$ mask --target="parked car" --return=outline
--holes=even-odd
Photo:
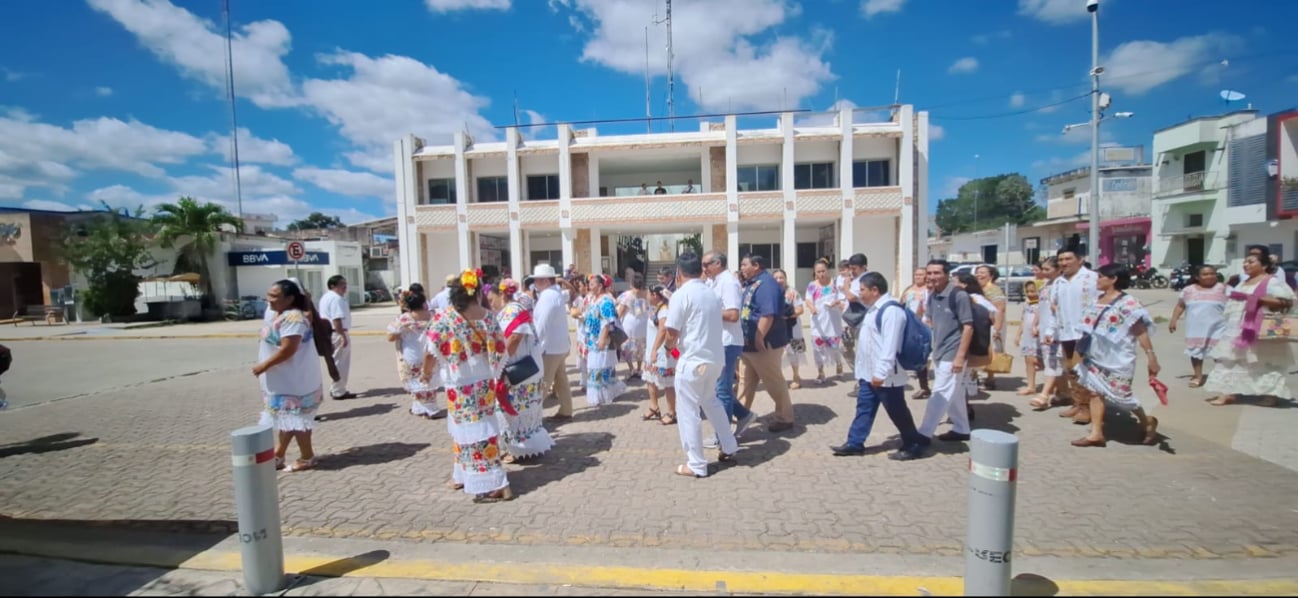
[[[952,269],[952,275],[967,272],[973,274],[977,268],[983,265],[995,267],[999,275],[997,283],[1010,301],[1020,302],[1024,300],[1023,287],[1024,283],[1034,278],[1031,267],[1027,265],[1007,266],[996,266],[988,264],[962,264]]]

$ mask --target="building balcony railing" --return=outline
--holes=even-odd
[[[627,197],[573,198],[571,219],[574,227],[583,227],[622,223],[724,222],[726,218],[726,193],[693,193]]]
[[[1219,189],[1219,177],[1216,172],[1201,171],[1177,175],[1160,177],[1158,189],[1154,192],[1155,197],[1166,197],[1189,193],[1208,191],[1214,191]]]

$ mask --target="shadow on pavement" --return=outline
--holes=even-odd
[[[357,394],[359,398],[376,398],[390,396],[398,396],[407,394],[407,391],[402,387],[389,387],[385,388],[370,389]]]
[[[286,587],[280,592],[285,592],[291,589],[305,587],[315,583],[324,578],[332,578],[341,577],[387,560],[390,556],[390,552],[386,550],[374,550],[362,554],[332,561],[300,572],[290,577]]]
[[[1104,434],[1107,440],[1126,445],[1143,446],[1145,432],[1134,415],[1121,413],[1114,410],[1108,410],[1105,417]],[[1169,442],[1170,438],[1160,431],[1164,429],[1160,424],[1159,442],[1156,447],[1163,452],[1173,455],[1177,454],[1175,449],[1170,446]],[[1089,425],[1084,428],[1089,431]]]
[[[1046,577],[1028,573],[1016,575],[1011,581],[1011,596],[1053,596],[1058,595],[1060,589],[1055,582]]]
[[[388,442],[351,448],[339,453],[324,455],[319,456],[315,469],[330,471],[335,471],[354,466],[375,465],[407,459],[430,446],[430,443],[411,443]]]
[[[78,438],[82,434],[69,432],[46,436],[22,442],[0,445],[0,458],[28,454],[38,454],[82,447],[98,442],[98,438]]]
[[[354,418],[385,414],[397,409],[397,405],[393,403],[379,403],[360,407],[356,407],[345,411],[334,413],[323,413],[319,416],[322,421],[336,421]]]
[[[566,435],[556,438],[555,448],[540,458],[528,460],[528,465],[537,464],[521,470],[511,470],[509,474],[511,487],[517,496],[538,490],[548,484],[582,472],[601,463],[597,455],[611,450],[614,435],[606,432],[591,432]]]
[[[791,444],[786,440],[776,437],[768,437],[762,443],[745,446],[741,445],[741,449],[736,455],[735,465],[749,467],[755,467],[772,460],[789,451]]]

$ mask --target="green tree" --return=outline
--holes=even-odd
[[[326,229],[341,228],[346,225],[336,216],[327,216],[320,212],[313,212],[307,218],[288,224],[287,230],[292,231],[316,229]]]
[[[162,247],[170,248],[181,242],[173,274],[195,271],[199,274],[202,282],[204,295],[210,297],[212,293],[212,283],[210,279],[209,259],[216,249],[222,225],[231,225],[237,230],[242,230],[243,222],[217,203],[199,203],[189,196],[181,196],[175,204],[168,203],[157,206],[152,220],[157,229],[157,240]]]
[[[971,180],[960,187],[956,197],[939,200],[934,222],[945,235],[1000,227],[1007,223],[1021,225],[1044,219],[1045,211],[1035,200],[1033,188],[1028,180],[1020,174],[1015,173]]]
[[[149,250],[152,223],[144,217],[143,205],[132,214],[125,209],[119,211],[104,203],[105,214],[90,221],[71,225],[64,233],[61,243],[62,256],[73,269],[85,277],[88,285],[81,297],[88,311],[96,316],[129,316],[135,313],[135,301],[139,294],[139,277],[134,273],[137,269],[154,267],[156,263]]]

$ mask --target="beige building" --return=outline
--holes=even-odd
[[[892,277],[926,258],[925,238],[916,232],[927,229],[928,118],[902,105],[884,122],[867,122],[863,112],[848,109],[828,115],[783,114],[743,119],[769,118],[769,128],[740,128],[738,115],[727,115],[722,122],[702,122],[697,131],[607,136],[559,123],[556,139],[525,139],[516,128],[506,128],[503,142],[476,142],[468,133],[455,134],[453,146],[428,146],[412,135],[395,142],[401,280],[437,283],[448,273],[470,266],[493,272],[525,273],[544,260],[561,270],[572,263],[582,273],[601,271],[620,278],[630,269],[653,272],[687,248],[720,249],[735,257],[758,253],[789,272],[797,285],[806,284],[816,258],[840,259],[854,252],[866,252],[873,267]]]

